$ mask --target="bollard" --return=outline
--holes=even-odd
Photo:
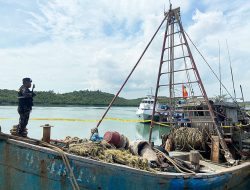
[[[40,127],[43,127],[43,136],[42,141],[49,143],[50,143],[51,128],[52,127],[54,127],[49,125],[50,124],[46,124]]]

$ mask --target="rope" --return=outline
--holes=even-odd
[[[190,146],[192,150],[193,149],[201,149],[203,148],[203,144],[206,139],[204,135],[202,133],[198,128],[194,128],[180,127],[181,128],[174,129],[170,135],[169,136],[170,139],[174,142],[175,146],[176,147],[177,147],[181,150],[189,150]]]
[[[30,143],[30,141],[35,141],[36,146],[37,145],[39,144],[52,149],[58,152],[61,156],[66,167],[66,171],[71,174],[70,175],[69,178],[73,188],[73,190],[80,190],[79,185],[78,185],[76,180],[74,174],[67,157],[64,151],[57,147],[43,141],[37,140],[38,139],[27,138],[15,136],[4,134],[0,134],[8,138],[12,139],[19,140]],[[73,182],[72,180],[73,177]]]
[[[74,190],[80,190],[79,186],[74,175],[73,171],[71,167],[68,159],[64,151],[63,151],[59,148],[52,145],[48,143],[40,141],[42,142],[40,144],[45,146],[46,147],[50,148],[58,152],[61,156],[66,167],[66,171],[70,174],[69,177],[71,183]],[[73,182],[72,180],[73,178]]]
[[[96,122],[100,120],[91,119],[87,119],[71,118],[32,118],[29,120],[40,121],[38,120],[45,121],[56,121],[73,122]],[[114,118],[105,118],[104,120],[108,121],[112,121],[129,122],[140,122],[144,123],[152,121],[150,120],[146,120],[130,119]],[[0,118],[0,120],[17,120],[14,118]]]
[[[231,94],[230,94],[228,90],[219,78],[215,72],[205,58],[194,43],[189,36],[186,31],[184,31],[190,41],[200,55],[209,68],[212,72],[216,78],[220,83],[222,86],[226,91],[231,98],[236,104],[239,109],[239,110],[243,115],[243,111],[241,110],[239,105],[237,101],[236,102],[236,98],[233,98]]]
[[[113,103],[116,99],[125,85],[136,68],[140,62],[146,52],[148,48],[151,44],[159,30],[160,30],[162,25],[165,21],[168,16],[169,13],[167,13],[159,26],[149,42],[143,52],[138,60],[131,71],[126,79],[122,85],[119,90],[110,103],[108,107],[104,113],[101,118],[98,122],[96,127],[98,130],[98,128],[102,121],[105,117],[111,107]],[[92,132],[90,138],[94,135],[93,134]],[[91,130],[91,132],[93,131],[95,130]],[[155,107],[155,104],[154,105]],[[153,110],[154,112],[154,109]]]
[[[178,171],[181,173],[187,174],[188,173],[194,174],[196,173],[192,171],[186,168],[185,168],[177,163],[177,162],[165,154],[161,151],[155,148],[154,149],[155,151],[160,154],[164,157],[171,163],[173,164],[173,165],[176,169]]]
[[[55,121],[72,122],[95,122],[99,120],[82,119],[74,118],[32,118],[29,120],[40,121],[38,120],[45,121]],[[138,123],[136,122],[146,123],[152,121],[150,120],[135,120],[131,119],[113,118],[106,118],[103,120],[110,121],[125,122]],[[154,124],[155,124],[163,126],[170,127],[170,125],[169,124],[165,124],[160,122],[155,122],[154,120]],[[250,124],[250,123],[244,124],[240,123],[240,124],[234,126],[241,127],[249,126]],[[14,118],[0,118],[0,120],[17,120]],[[233,126],[220,126],[224,128],[229,128]]]

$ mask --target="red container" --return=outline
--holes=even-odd
[[[114,146],[118,148],[121,142],[119,141],[121,141],[121,137],[119,133],[115,131],[116,132],[113,132],[109,131],[105,133],[103,138],[109,143],[114,145]]]

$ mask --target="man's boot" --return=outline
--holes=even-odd
[[[28,132],[27,131],[28,129],[26,127],[23,129],[18,125],[15,126],[14,125],[12,131],[11,129],[12,133],[10,134],[22,137],[27,137]]]
[[[25,128],[21,134],[22,137],[27,137],[28,131],[27,130],[29,129]]]

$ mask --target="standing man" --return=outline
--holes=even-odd
[[[19,88],[18,95],[18,112],[20,116],[19,120],[19,124],[17,126],[17,130],[16,132],[18,136],[28,137],[27,136],[27,131],[26,126],[27,126],[31,110],[32,110],[33,102],[33,98],[36,94],[33,91],[35,87],[34,83],[31,91],[30,91],[32,80],[29,78],[23,78],[23,85]]]

